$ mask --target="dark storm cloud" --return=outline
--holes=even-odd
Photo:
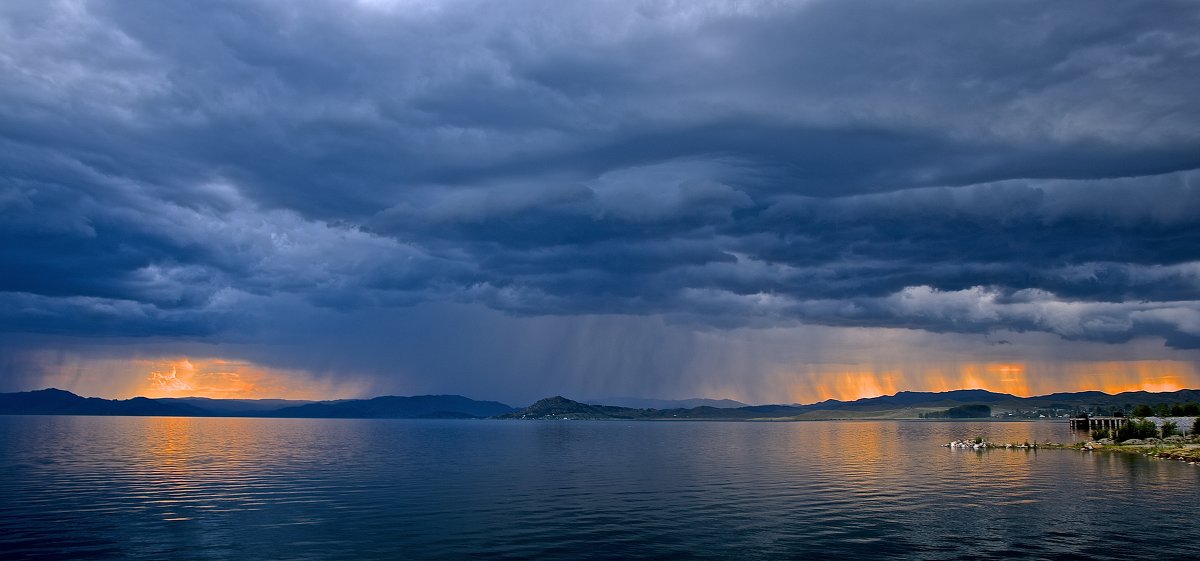
[[[652,314],[720,327],[809,323],[971,332],[1030,330],[1104,342],[1158,335],[1174,346],[1195,347],[1200,333],[1200,68],[1200,10],[1194,3],[890,2],[729,3],[379,2],[9,2],[0,9],[0,268],[0,328],[10,331],[235,338],[270,332],[271,310],[289,304],[349,311],[436,301],[474,303],[517,314]]]

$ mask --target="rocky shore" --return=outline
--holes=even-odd
[[[1117,443],[1109,439],[1103,439],[1067,444],[1052,442],[1039,443],[1035,442],[1013,443],[998,443],[987,441],[981,438],[956,440],[941,446],[947,448],[979,451],[995,449],[1020,449],[1027,450],[1050,449],[1068,449],[1089,452],[1098,451],[1137,454],[1150,457],[1182,461],[1195,465],[1200,465],[1200,437],[1171,436],[1165,439],[1154,438],[1144,439],[1132,439]]]
[[[1035,442],[1031,443],[1027,441],[1021,444],[1013,443],[1003,444],[986,441],[980,438],[972,440],[956,440],[941,446],[956,449],[971,449],[975,450],[996,449],[1038,449],[1039,447],[1056,446],[1062,445],[1048,442],[1040,445]]]
[[[1137,454],[1156,458],[1182,461],[1196,465],[1200,465],[1200,437],[1171,436],[1164,439],[1155,438],[1141,439],[1130,439],[1118,443],[1106,438],[1074,444],[1066,447],[1087,452],[1096,451],[1102,451]]]

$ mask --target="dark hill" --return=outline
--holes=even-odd
[[[384,396],[366,400],[342,400],[331,402],[321,402],[291,407],[286,407],[272,411],[260,413],[259,416],[317,418],[485,418],[510,413],[514,409],[502,403],[491,401],[478,401],[456,395],[426,395],[412,397]]]
[[[660,411],[652,409],[636,409],[632,408],[586,404],[558,396],[541,399],[529,407],[499,416],[504,419],[568,419],[572,420],[591,419],[632,419],[652,417]]]
[[[717,408],[734,408],[747,406],[748,404],[728,399],[714,399],[700,398],[680,399],[676,400],[628,397],[613,397],[588,400],[583,403],[594,405],[615,406],[638,409],[656,409],[660,410],[679,409],[687,409],[705,406]]]
[[[292,407],[314,403],[313,401],[276,399],[230,399],[195,397],[184,397],[180,398],[159,398],[154,400],[163,403],[175,403],[189,405],[217,415],[226,416],[239,415],[247,413],[278,410],[287,407]]]
[[[893,395],[861,399],[850,402],[840,402],[832,403],[820,408],[825,409],[836,409],[849,407],[867,409],[889,409],[920,406],[924,407],[939,406],[951,406],[970,403],[981,404],[993,404],[1014,399],[1015,396],[983,390],[976,389],[972,390],[956,390],[944,392],[915,392],[903,391]]]
[[[803,407],[776,405],[747,406],[735,408],[722,408],[707,406],[671,409],[642,409],[588,404],[574,401],[558,395],[540,400],[527,408],[509,413],[498,417],[504,419],[591,420],[606,419],[637,420],[654,419],[691,419],[738,420],[787,417],[796,415],[805,411]]]
[[[4,394],[0,394],[0,414],[95,415],[150,416],[208,416],[207,412],[199,408],[183,403],[164,403],[157,400],[141,397],[124,400],[109,400],[98,398],[85,398],[67,391],[52,388],[36,391]]]
[[[236,416],[336,418],[480,418],[496,416],[512,411],[512,407],[493,401],[477,401],[455,395],[438,395],[407,397],[386,396],[367,400],[342,400],[316,403],[281,400],[237,400],[190,398],[172,398],[154,399],[138,397],[127,400],[110,400],[99,398],[86,398],[56,388],[36,391],[0,394],[0,414],[171,416],[217,417]]]

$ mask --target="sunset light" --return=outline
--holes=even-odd
[[[0,21],[0,558],[86,561],[425,560],[645,561],[1200,559],[1196,509],[1200,499],[1200,0],[1134,2],[973,0],[1,0]]]
[[[257,399],[266,398],[309,399],[328,399],[330,388],[308,381],[312,378],[301,373],[264,368],[245,361],[180,357],[172,359],[134,361],[131,366],[147,373],[142,384],[132,390],[134,394],[147,397],[196,397]]]
[[[792,379],[788,394],[793,402],[810,403],[828,399],[849,400],[893,394],[901,390],[937,392],[965,389],[979,389],[1025,397],[1055,393],[1097,390],[1112,394],[1130,391],[1164,392],[1200,386],[1200,371],[1193,363],[1173,361],[1107,361],[1099,362],[1030,364],[1022,363],[974,363],[874,370],[832,366],[806,368],[797,373],[780,372],[776,379]]]

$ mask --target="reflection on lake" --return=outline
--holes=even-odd
[[[940,448],[951,439],[979,436],[998,442],[1070,440],[1066,423],[860,421],[789,423],[444,421],[57,417],[0,417],[0,557],[20,559],[452,559],[474,557],[513,559],[771,559],[804,557],[881,558],[1123,558],[1133,551],[1153,552],[1159,559],[1200,556],[1194,507],[1200,503],[1200,466],[1130,456],[1058,450],[977,452]]]

